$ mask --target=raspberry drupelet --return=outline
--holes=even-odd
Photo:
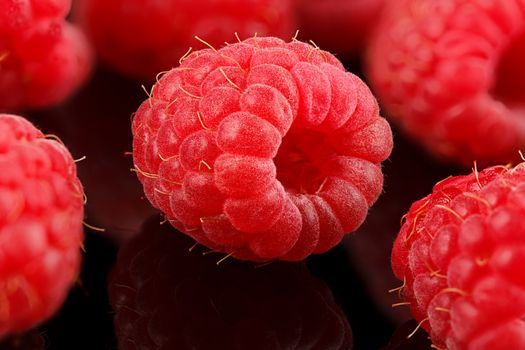
[[[371,83],[386,111],[400,127],[430,151],[443,159],[469,165],[475,160],[486,165],[504,163],[517,158],[517,151],[525,146],[525,84],[525,0],[447,0],[443,1],[423,0],[399,0],[386,6],[382,19],[372,40],[368,58],[368,72]]]
[[[329,53],[296,40],[287,43],[275,37],[255,37],[220,49],[209,48],[197,51],[184,59],[181,65],[164,75],[153,88],[150,96],[136,112],[132,127],[134,163],[147,197],[155,207],[159,208],[174,226],[209,248],[230,254],[238,258],[262,261],[271,259],[300,260],[313,253],[322,253],[336,245],[346,233],[356,230],[364,220],[368,210],[382,190],[383,179],[380,163],[389,156],[392,146],[392,135],[389,125],[379,114],[377,102],[365,84],[353,74],[346,72],[340,62]]]
[[[83,238],[83,190],[76,173],[76,166],[69,152],[61,143],[46,137],[24,118],[14,115],[0,114],[0,197],[0,338],[9,333],[21,332],[42,322],[50,317],[59,309],[76,279],[79,271],[81,258],[80,250]]]
[[[197,2],[193,0],[77,0],[74,11],[76,20],[83,28],[93,43],[101,60],[114,69],[128,76],[152,82],[158,72],[171,69],[177,65],[179,59],[193,42],[195,35],[204,38],[214,46],[219,46],[231,39],[234,30],[242,37],[249,36],[256,32],[260,36],[291,36],[296,28],[294,13],[294,0],[201,0]]]
[[[92,54],[86,38],[82,32],[64,19],[68,12],[71,5],[71,0],[0,0],[0,111],[8,111],[49,107],[61,103],[76,91],[87,79],[91,70],[92,62]]]
[[[404,282],[399,290],[410,307],[414,317],[429,334],[436,348],[445,348],[450,350],[471,349],[481,350],[508,349],[525,349],[525,276],[522,271],[525,261],[525,225],[522,219],[525,212],[525,162],[515,167],[496,166],[465,176],[450,177],[436,184],[431,194],[413,204],[406,216],[392,253],[392,265],[395,275]]]

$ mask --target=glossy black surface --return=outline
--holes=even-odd
[[[238,349],[349,349],[350,327],[353,340],[353,349],[424,349],[430,346],[425,333],[419,330],[411,339],[405,339],[416,327],[415,323],[404,323],[410,317],[406,310],[389,306],[397,301],[397,296],[386,291],[401,284],[391,274],[389,262],[391,244],[399,228],[399,220],[413,201],[430,192],[433,184],[444,177],[467,172],[441,165],[396,132],[394,153],[384,164],[385,182],[384,192],[361,228],[328,253],[308,258],[305,264],[277,263],[259,267],[227,259],[216,266],[222,256],[215,254],[202,255],[203,247],[188,252],[192,242],[168,225],[160,226],[161,216],[143,199],[141,186],[132,171],[130,118],[145,96],[140,82],[128,80],[100,67],[89,84],[68,102],[54,109],[23,114],[45,132],[59,135],[75,158],[86,157],[77,167],[87,195],[86,223],[106,229],[103,233],[87,228],[83,270],[77,285],[56,317],[32,331],[2,342],[0,349],[118,349],[119,338],[127,337],[128,349],[233,349],[233,338]],[[117,261],[118,246],[129,255],[141,254],[141,249],[152,256],[137,263]],[[145,249],[148,237],[153,238],[160,234],[168,236],[166,244],[159,244],[160,253],[155,255],[155,249]],[[223,311],[203,307],[206,302],[226,293],[230,296],[222,301]],[[131,289],[120,283],[120,293],[109,273],[115,268],[124,280],[131,283]],[[184,284],[185,299],[171,290],[190,275],[194,282]],[[172,256],[170,268],[156,261],[154,256]],[[132,253],[136,239],[142,239],[137,251]],[[259,281],[250,273],[252,269],[262,276]],[[111,305],[108,295],[108,285],[113,292]],[[149,293],[139,292],[145,284]],[[124,295],[124,299],[115,298],[115,293]],[[355,72],[357,67],[348,64],[349,69]]]

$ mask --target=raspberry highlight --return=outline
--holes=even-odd
[[[0,114],[0,218],[0,338],[10,333],[23,331],[38,324],[52,316],[62,304],[79,271],[81,258],[80,249],[83,237],[83,190],[76,173],[76,166],[68,150],[57,141],[47,138],[27,120],[15,115]]]
[[[136,112],[132,127],[134,160],[138,176],[151,203],[162,211],[174,226],[210,248],[242,259],[261,260],[281,259],[300,260],[313,253],[322,253],[336,245],[346,233],[356,230],[365,219],[368,209],[381,193],[383,178],[379,163],[389,156],[392,146],[392,135],[389,125],[379,114],[377,102],[363,82],[351,73],[346,72],[339,61],[329,53],[296,40],[288,43],[273,37],[255,37],[217,50],[212,48],[197,51],[183,60],[180,66],[165,74],[153,88],[150,96]]]

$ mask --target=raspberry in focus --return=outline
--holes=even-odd
[[[386,110],[402,129],[439,157],[469,165],[475,160],[486,164],[500,164],[517,158],[517,151],[525,146],[525,121],[523,117],[525,90],[525,4],[525,0],[473,0],[469,1],[457,0],[438,1],[428,0],[403,0],[393,2],[386,9],[371,44],[368,60],[369,77],[373,86]]]
[[[194,42],[194,36],[198,36],[215,46],[220,46],[232,39],[232,33],[236,31],[241,38],[254,35],[290,37],[296,29],[294,13],[294,0],[199,0],[198,3],[192,0],[111,0],[78,0],[74,12],[77,21],[83,28],[92,41],[101,59],[109,66],[126,75],[148,81],[154,81],[156,74],[176,67],[180,58]]]
[[[10,333],[21,332],[38,324],[52,316],[62,304],[78,275],[81,260],[80,249],[83,238],[83,190],[76,173],[76,166],[69,152],[61,143],[46,137],[28,121],[16,115],[0,114],[0,208],[0,338]]]
[[[525,261],[525,226],[522,218],[525,213],[525,162],[515,167],[496,166],[465,176],[450,177],[436,184],[431,194],[413,204],[406,215],[392,252],[392,265],[394,273],[404,284],[399,288],[414,317],[429,334],[435,346],[450,349],[525,349],[525,280],[523,272]]]
[[[0,111],[10,111],[24,109],[44,108],[61,103],[75,92],[87,79],[91,70],[92,62],[92,53],[85,36],[78,28],[64,20],[69,10],[72,1],[62,0],[0,0]]]
[[[210,48],[197,51],[185,58],[180,66],[165,74],[153,88],[150,96],[136,112],[132,127],[134,164],[148,199],[177,228],[207,247],[242,259],[261,260],[281,259],[300,260],[313,253],[325,252],[340,242],[344,235],[357,229],[365,219],[368,209],[376,200],[382,190],[383,178],[380,163],[389,156],[392,146],[392,135],[389,125],[379,114],[377,102],[365,84],[354,75],[346,71],[334,56],[313,46],[294,40],[288,43],[274,37],[254,38],[218,49]]]

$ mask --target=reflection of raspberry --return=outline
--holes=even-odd
[[[522,271],[525,261],[525,226],[522,218],[525,213],[525,162],[514,168],[498,166],[468,176],[452,177],[437,184],[430,195],[414,203],[408,213],[399,235],[394,244],[392,259],[393,270],[397,277],[405,281],[403,292],[414,316],[429,333],[435,345],[452,349],[525,349],[525,276]]]
[[[418,332],[412,335],[411,334],[417,326],[417,322],[413,320],[409,320],[400,325],[396,330],[392,336],[389,344],[381,348],[380,350],[411,350],[432,349],[430,340],[429,340],[427,335],[423,332]]]
[[[187,253],[193,241],[182,235],[173,235],[168,226],[159,227],[157,217],[146,223],[141,234],[129,242],[120,250],[116,265],[109,282],[110,301],[115,311],[115,330],[120,350],[135,349],[277,349],[351,350],[352,337],[351,330],[344,314],[335,302],[332,294],[325,284],[312,276],[303,264],[277,262],[264,266],[256,267],[249,263],[229,260],[216,267],[217,256],[210,254],[204,257],[199,253]]]
[[[191,0],[78,0],[75,11],[76,17],[92,40],[101,58],[111,66],[123,73],[152,81],[158,72],[170,69],[178,64],[179,59],[187,50],[195,35],[202,37],[212,44],[218,46],[230,39],[235,31],[242,37],[271,35],[289,38],[295,30],[292,0],[201,0],[197,1]]]
[[[360,52],[363,48],[368,40],[368,38],[377,22],[383,7],[385,0],[298,0],[298,19],[300,32],[300,36],[312,40],[316,43],[332,52],[346,56]]]
[[[151,98],[145,101],[137,112],[133,123],[134,145],[134,161],[147,196],[156,208],[161,209],[175,226],[209,248],[230,253],[239,258],[262,260],[277,258],[295,260],[328,250],[341,240],[345,232],[352,232],[363,222],[369,207],[380,193],[383,179],[379,163],[389,155],[392,146],[391,131],[386,121],[379,116],[377,103],[364,83],[355,76],[344,71],[340,63],[330,54],[298,41],[286,43],[276,38],[255,38],[217,50],[207,49],[196,52],[185,60],[180,67],[168,72],[153,89]]]
[[[67,97],[85,81],[90,70],[91,64],[91,53],[84,35],[76,28],[63,20],[70,7],[71,2],[67,0],[1,0],[0,5],[0,110],[45,107],[62,102]]]
[[[405,130],[437,155],[470,164],[474,160],[499,163],[515,158],[518,149],[525,145],[525,121],[523,114],[525,95],[525,0],[490,1],[476,0],[469,1],[459,0],[436,1],[432,0],[400,0],[391,2],[392,6],[387,6],[376,36],[372,41],[369,57],[369,71],[371,80],[387,110]]]
[[[8,338],[0,341],[0,350],[46,350],[46,343],[43,336],[36,329],[22,334],[18,334]]]
[[[56,141],[45,138],[43,134],[23,118],[11,115],[0,114],[0,195],[0,338],[7,333],[22,331],[51,316],[61,305],[78,273],[80,260],[80,246],[82,237],[83,198],[81,185],[76,175],[76,165],[65,147]]]

